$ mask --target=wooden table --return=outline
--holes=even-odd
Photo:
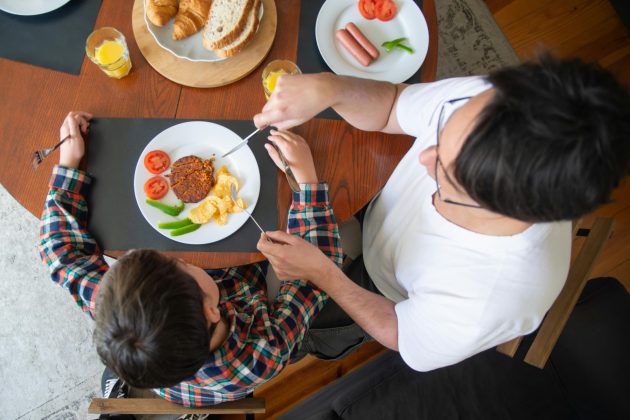
[[[44,146],[48,147],[58,141],[58,129],[65,115],[72,110],[86,110],[99,117],[207,119],[250,119],[263,107],[265,100],[261,92],[260,73],[267,62],[279,58],[296,59],[299,17],[299,2],[295,0],[277,0],[278,26],[273,48],[261,66],[244,79],[225,87],[209,89],[194,89],[175,84],[154,71],[142,56],[134,40],[131,22],[133,1],[106,1],[102,3],[95,27],[110,26],[118,28],[127,38],[133,65],[131,75],[121,80],[108,79],[86,56],[79,76],[71,75],[7,60],[0,58],[0,90],[2,97],[0,104],[0,157],[0,182],[17,201],[38,218],[41,212],[52,167],[59,157],[55,153],[34,172],[30,164],[33,151]],[[311,146],[319,177],[329,183],[332,204],[339,222],[346,220],[367,203],[382,187],[401,158],[414,140],[407,136],[393,136],[356,130],[343,121],[313,120],[293,130],[308,140]],[[258,262],[265,258],[259,253],[172,253],[206,269]],[[437,67],[437,27],[434,0],[424,0],[423,12],[429,28],[430,42],[428,53],[421,71],[421,81],[434,81]],[[290,193],[283,176],[279,183],[278,207],[281,226],[285,224],[286,212],[290,203]],[[106,250],[106,255],[119,256],[116,250]]]

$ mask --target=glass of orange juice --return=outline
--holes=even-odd
[[[90,60],[99,66],[103,72],[110,77],[119,79],[125,77],[130,71],[132,66],[127,45],[124,35],[114,28],[110,27],[104,27],[96,30],[89,35],[86,42],[86,53]]]
[[[262,83],[266,99],[269,99],[276,85],[278,79],[281,75],[294,74],[301,74],[301,71],[296,64],[288,60],[273,60],[264,69],[262,73]]]

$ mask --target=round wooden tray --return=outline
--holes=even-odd
[[[276,31],[277,23],[277,14],[274,0],[263,0],[264,13],[257,33],[249,45],[242,51],[233,57],[221,61],[211,62],[195,62],[178,58],[158,45],[153,36],[148,30],[144,17],[144,0],[135,0],[132,15],[132,22],[134,35],[139,48],[143,55],[151,66],[159,73],[165,77],[177,83],[187,86],[199,88],[206,88],[222,86],[236,81],[244,77],[254,70],[264,59],[272,46]]]

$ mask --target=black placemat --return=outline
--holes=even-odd
[[[45,14],[34,16],[19,16],[0,11],[0,57],[25,63],[73,74],[79,75],[85,54],[85,42],[88,36],[92,32],[101,4],[101,0],[73,0],[56,10]]]
[[[332,72],[325,62],[320,53],[316,42],[315,33],[315,25],[319,11],[326,0],[301,0],[298,42],[297,60],[297,64],[303,73]],[[330,107],[318,115],[319,118],[340,119],[342,118]],[[420,70],[419,70],[405,82],[408,83],[418,82],[420,79]],[[414,0],[420,9],[422,10],[422,0]]]
[[[134,194],[133,181],[136,164],[146,144],[164,129],[189,120],[167,119],[136,119],[101,118],[93,120],[87,148],[87,170],[93,177],[93,184],[88,197],[89,209],[89,229],[103,249],[118,250],[125,250],[137,248],[150,248],[165,251],[255,252],[260,232],[250,219],[238,230],[227,238],[211,244],[201,245],[188,245],[173,241],[156,232],[143,217],[137,205]],[[268,135],[266,130],[250,140],[248,144],[257,159],[261,178],[261,190],[253,215],[265,230],[276,230],[278,226],[277,193],[277,169],[264,148],[265,139]],[[243,137],[253,131],[254,127],[252,121],[229,121],[213,121],[226,127]]]

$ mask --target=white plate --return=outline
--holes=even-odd
[[[44,14],[57,9],[69,2],[71,0],[0,0],[0,9],[10,14],[28,16]]]
[[[397,83],[403,82],[413,76],[423,63],[427,53],[429,41],[428,28],[424,16],[413,0],[395,0],[398,10],[396,15],[391,21],[383,22],[377,19],[367,20],[360,15],[357,0],[327,0],[320,9],[315,26],[316,41],[320,52],[327,65],[337,74],[345,75]],[[338,29],[342,29],[350,22],[354,22],[364,34],[380,52],[380,57],[367,67],[361,66],[348,51],[336,41],[335,34]],[[413,54],[397,49],[389,53],[380,45],[384,42],[403,37],[407,38],[405,44],[415,49]]]
[[[205,224],[193,232],[179,236],[170,236],[170,230],[158,229],[157,223],[172,221],[187,217],[188,212],[199,203],[187,203],[183,212],[177,218],[167,215],[157,209],[145,204],[144,183],[153,176],[144,166],[144,157],[149,151],[157,149],[162,150],[168,154],[172,163],[184,156],[195,155],[203,159],[215,158],[214,164],[215,170],[225,165],[238,180],[241,188],[238,194],[248,205],[247,210],[253,212],[258,200],[260,189],[260,174],[257,162],[250,148],[245,146],[223,159],[219,157],[242,140],[237,134],[225,127],[214,123],[198,121],[192,121],[178,124],[170,127],[160,133],[149,142],[139,157],[134,174],[134,194],[139,208],[146,221],[158,232],[164,236],[175,241],[188,244],[207,244],[218,241],[237,231],[248,219],[248,215],[244,212],[229,214],[227,224],[220,226],[213,222]],[[170,189],[166,196],[159,201],[174,205],[180,202]],[[169,174],[168,170],[161,175]]]
[[[147,27],[150,32],[159,46],[168,51],[177,57],[191,61],[204,62],[211,62],[225,60],[225,58],[219,56],[213,52],[204,48],[202,42],[202,30],[184,39],[177,41],[172,39],[173,28],[175,19],[173,17],[165,26],[160,27],[150,22],[146,14],[146,0],[145,3],[145,11],[144,16]],[[261,19],[263,14],[263,6],[261,1],[259,14]]]

